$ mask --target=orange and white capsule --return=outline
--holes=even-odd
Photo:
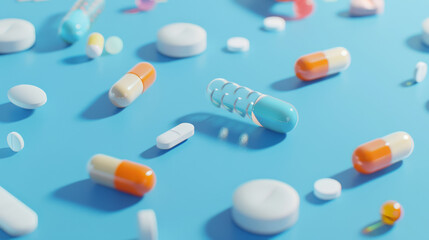
[[[150,63],[144,62],[140,62],[134,66],[131,70],[112,86],[109,92],[109,98],[112,103],[119,108],[123,108],[129,105],[139,96],[145,91],[152,85],[156,78],[156,72],[154,67]]]
[[[412,154],[414,147],[414,142],[412,138],[408,133],[404,132],[396,132],[381,138],[373,140],[362,145],[357,148],[354,152],[352,157],[352,161],[355,169],[359,172],[365,174],[370,174],[385,168],[399,161],[408,158]]]
[[[300,57],[295,64],[295,72],[297,77],[304,81],[310,81],[325,77],[346,70],[350,66],[351,60],[350,54],[346,48],[340,47],[335,48],[319,52],[313,53]]]
[[[156,183],[156,176],[152,169],[144,165],[125,160],[121,160],[102,154],[97,154],[91,158],[88,165],[88,169],[91,179],[95,182],[105,186],[110,187],[123,192],[137,196],[142,196],[151,190],[152,190]]]

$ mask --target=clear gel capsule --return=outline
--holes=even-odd
[[[403,160],[407,158],[412,154],[414,147],[414,142],[412,138],[408,133],[404,132],[396,132],[391,134],[384,137],[373,140],[362,145],[357,148],[354,152],[352,157],[352,161],[355,169],[359,172],[365,174],[370,174],[385,168],[399,161]]]
[[[207,88],[207,93],[212,103],[217,107],[221,107],[230,112],[234,112],[241,116],[250,118],[254,123],[258,125],[276,132],[285,133],[292,131],[296,126],[298,122],[298,115],[297,111],[293,105],[289,103],[273,97],[265,95],[221,78],[217,78],[210,82]]]
[[[102,11],[104,8],[105,0],[78,0],[62,20],[59,31],[59,34],[64,41],[68,43],[73,43],[79,40],[90,28],[91,24]]]

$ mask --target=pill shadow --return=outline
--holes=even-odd
[[[68,57],[63,59],[62,62],[66,64],[73,65],[85,63],[90,61],[92,60],[85,55],[75,55],[77,56]]]
[[[171,148],[169,149],[160,149],[155,145],[148,149],[144,151],[139,156],[145,159],[151,159],[162,156],[163,155],[170,151],[171,151],[184,143],[188,141],[186,140]]]
[[[17,153],[13,151],[9,148],[8,147],[4,148],[0,148],[0,159],[3,158],[7,158],[12,156],[16,154]]]
[[[110,212],[117,211],[121,210],[136,204],[143,199],[142,198],[121,192],[95,183],[89,179],[78,181],[57,189],[53,194],[55,198],[63,200],[102,211]]]
[[[380,177],[388,174],[394,171],[400,167],[403,163],[400,161],[386,168],[371,174],[362,174],[358,172],[352,167],[339,173],[332,176],[330,177],[337,180],[341,183],[342,189],[351,189],[359,186],[369,181],[371,181]]]
[[[408,47],[416,51],[422,52],[425,53],[429,53],[429,47],[424,44],[422,40],[422,34],[416,34],[406,39],[406,43]]]
[[[412,78],[413,79],[409,79],[400,83],[400,86],[405,87],[403,88],[408,87],[409,87],[413,86],[417,84],[417,82]]]
[[[13,104],[9,102],[8,103],[0,104],[0,122],[6,122],[4,123],[11,122],[16,122],[27,118],[31,116],[34,112],[34,110],[29,109],[25,109],[18,107]]]
[[[233,120],[225,117],[208,113],[191,113],[193,114],[186,115],[176,120],[177,124],[187,122],[193,124],[197,132],[229,143],[234,144],[251,149],[264,149],[275,145],[284,140],[288,136],[285,134],[277,133],[258,126],[249,124],[245,122]],[[242,142],[243,137],[247,137],[247,141]]]
[[[254,13],[259,15],[263,17],[274,16],[276,16],[281,17],[287,21],[299,20],[308,16],[309,15],[299,17],[286,14],[280,14],[273,12],[274,5],[277,4],[290,4],[292,8],[294,3],[291,0],[289,3],[283,2],[277,2],[273,0],[266,1],[254,0],[234,0],[237,4],[242,6],[243,7],[248,9]]]
[[[323,81],[328,80],[335,77],[339,75],[339,73],[337,73],[322,78],[311,81],[304,81],[295,76],[292,76],[282,80],[275,82],[271,84],[271,88],[278,91],[289,91],[297,89],[304,87]]]
[[[9,235],[1,229],[0,230],[0,240],[5,240],[19,238],[17,237],[13,237]]]
[[[428,100],[425,105],[425,109],[429,112],[429,100]]]
[[[142,12],[145,12],[143,11],[142,11],[134,6],[130,6],[130,7],[120,9],[119,11],[120,13],[129,14],[134,14]]]
[[[305,198],[307,201],[308,202],[315,205],[323,205],[327,203],[333,201],[331,200],[323,200],[318,198],[314,195],[314,191],[312,191],[308,193]]]
[[[205,230],[208,237],[212,240],[240,239],[247,240],[267,240],[272,238],[277,235],[259,235],[253,234],[243,230],[236,225],[233,221],[231,212],[231,208],[229,208],[209,219],[205,226]]]
[[[33,46],[33,51],[40,53],[47,53],[67,48],[72,45],[67,43],[62,40],[58,33],[58,29],[60,25],[62,18],[66,15],[65,11],[64,13],[59,13],[51,16],[44,22],[42,26],[37,33],[36,42],[34,48]]]
[[[349,10],[342,10],[338,12],[337,15],[338,16],[343,18],[356,19],[368,18],[375,17],[380,14],[363,15],[351,15]]]
[[[181,58],[173,58],[163,55],[157,51],[156,44],[154,41],[153,43],[151,43],[144,45],[137,50],[136,53],[137,56],[142,59],[151,62],[168,62],[180,59]]]
[[[122,111],[124,109],[122,108],[118,108],[111,103],[108,96],[108,91],[107,91],[98,96],[95,101],[86,109],[81,113],[81,118],[89,120],[94,120],[106,118],[114,115]]]
[[[367,236],[370,237],[374,237],[382,235],[390,231],[393,227],[393,225],[390,225],[384,224],[379,220],[377,220],[367,225],[360,231],[361,235]],[[376,225],[378,226],[374,229],[371,229],[371,227],[376,226]]]

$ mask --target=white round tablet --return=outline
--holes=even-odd
[[[18,85],[13,87],[9,89],[8,94],[8,99],[15,105],[22,108],[27,109],[34,109],[44,105],[47,101],[47,97],[45,92],[41,89],[35,86],[31,85],[21,84],[23,85]]]
[[[337,198],[341,195],[341,191],[342,189],[340,182],[334,179],[328,178],[318,179],[314,184],[314,193],[317,198],[324,200],[331,200]]]
[[[35,33],[35,28],[33,24],[25,20],[21,19],[10,18],[8,19],[4,19],[0,20],[0,54],[11,53],[22,51],[26,50],[34,45],[36,36]]]
[[[19,133],[15,132],[12,132],[7,135],[7,141],[8,145],[12,151],[17,152],[21,151],[24,147],[24,141],[22,137]]]
[[[235,192],[233,198],[232,218],[237,225],[245,230],[253,233],[269,235],[279,233],[289,228],[295,224],[298,219],[300,199],[296,190],[289,185],[280,181],[268,179],[261,179],[248,182],[240,186]]]
[[[148,209],[146,210],[142,210],[138,212],[138,223],[140,235],[140,240],[157,240],[158,238],[157,222],[155,213],[152,209]]]
[[[416,66],[415,70],[414,75],[415,82],[422,82],[426,77],[427,73],[427,69],[428,67],[426,63],[421,61],[417,63]]]
[[[286,26],[286,22],[283,18],[275,16],[271,16],[264,19],[263,23],[264,25],[264,29],[268,31],[282,31],[284,30]]]
[[[207,34],[205,30],[201,27],[197,25],[189,23],[174,23],[165,26],[158,31],[157,38],[157,48],[159,52],[165,55],[170,57],[181,58],[194,56],[200,54],[206,50],[207,42]]]
[[[249,50],[250,46],[249,40],[245,38],[241,37],[233,37],[227,40],[227,47],[228,51],[233,52],[244,52]]]

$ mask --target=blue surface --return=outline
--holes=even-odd
[[[242,239],[249,240],[272,239],[420,239],[428,234],[427,193],[428,145],[427,123],[429,116],[429,81],[407,87],[405,82],[411,79],[416,61],[428,61],[429,50],[420,44],[421,22],[428,16],[429,0],[387,1],[386,12],[380,16],[360,18],[347,17],[348,1],[329,2],[317,1],[316,12],[307,19],[287,23],[286,32],[270,33],[260,30],[262,20],[270,11],[292,13],[292,4],[286,3],[273,5],[269,0],[220,0],[210,1],[182,0],[159,4],[152,12],[127,14],[134,6],[134,0],[109,1],[91,30],[102,33],[106,37],[118,34],[124,41],[124,50],[119,54],[88,61],[85,56],[85,39],[68,47],[56,36],[60,20],[72,5],[73,1],[57,0],[37,3],[3,0],[0,4],[0,18],[15,17],[29,20],[37,27],[37,43],[30,51],[0,56],[0,134],[4,140],[0,141],[0,185],[34,209],[39,215],[39,226],[35,232],[19,239],[137,239],[136,212],[150,207],[156,211],[161,239]],[[300,217],[295,227],[279,235],[264,237],[249,234],[237,228],[232,222],[229,213],[233,191],[242,183],[256,178],[270,178],[282,180],[295,188],[301,196]],[[251,122],[212,106],[205,95],[205,87],[214,77],[221,77],[294,104],[301,117],[296,129],[286,136],[258,128]],[[153,168],[159,178],[156,188],[141,200],[94,184],[87,178],[86,163],[97,152],[145,164]],[[398,130],[408,131],[415,139],[415,151],[409,159],[373,175],[361,176],[352,168],[351,157],[353,150],[362,143]],[[155,49],[156,31],[163,26],[178,21],[197,23],[208,31],[208,50],[200,56],[184,59],[172,59],[159,55]],[[352,57],[352,66],[344,73],[309,84],[301,82],[294,77],[293,64],[300,55],[337,46],[347,47]],[[111,85],[139,61],[149,61],[157,68],[158,77],[154,85],[129,107],[121,111],[111,106],[106,94]],[[19,109],[9,103],[6,94],[10,87],[22,83],[38,85],[48,94],[48,104],[32,112]],[[154,146],[156,136],[183,121],[194,123],[197,131],[194,137],[170,151],[159,151]],[[405,209],[405,217],[392,228],[384,228],[367,236],[361,233],[362,229],[379,219],[379,207],[388,199],[398,200]],[[343,184],[343,194],[339,199],[329,202],[319,202],[312,194],[312,183],[322,177],[335,177]],[[245,36],[252,42],[250,52],[242,54],[231,54],[224,51],[226,40],[233,36]],[[7,149],[6,134],[15,130],[25,138],[24,151],[14,154]],[[240,146],[237,141],[242,133],[249,133],[249,146]],[[223,141],[217,137],[222,126],[229,128],[229,137]],[[0,233],[0,239],[8,239],[7,235]]]

